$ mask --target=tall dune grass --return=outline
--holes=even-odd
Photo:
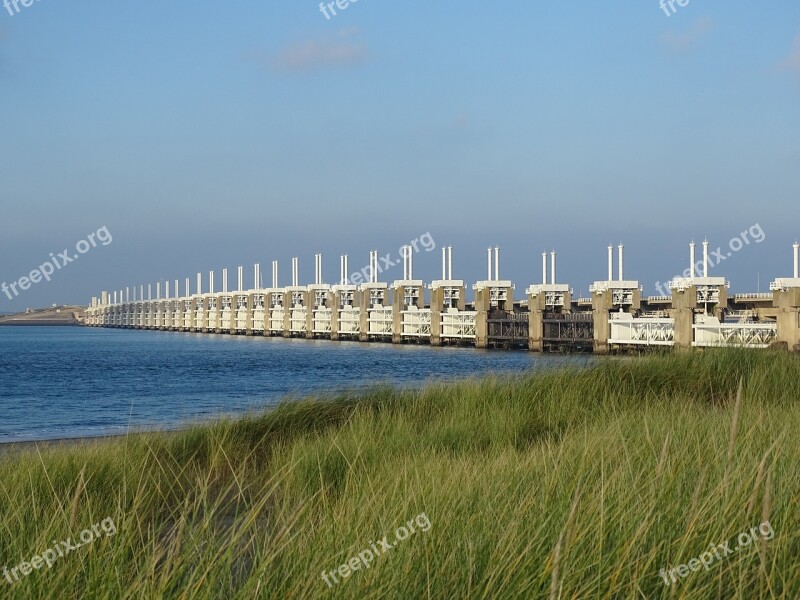
[[[379,388],[356,394],[286,403],[270,413],[166,434],[143,434],[115,440],[0,454],[0,565],[10,568],[106,517],[114,518],[118,534],[96,540],[11,585],[0,578],[0,597],[36,598],[800,598],[800,360],[772,352],[722,351],[601,360],[589,368],[568,368],[515,377],[490,377],[408,391]],[[759,541],[667,586],[658,570],[677,566],[767,520],[775,531],[774,539]],[[423,512],[432,524],[331,587],[322,579],[360,551]]]

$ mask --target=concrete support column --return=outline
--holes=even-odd
[[[477,312],[476,317],[476,338],[475,342],[476,348],[484,349],[488,347],[488,314],[491,309],[490,298],[490,291],[488,287],[475,290],[475,308]]]
[[[636,315],[641,309],[641,292],[638,288],[638,282],[626,282],[622,280],[605,282],[596,282],[595,286],[601,289],[592,292],[593,326],[594,343],[593,350],[596,354],[608,354],[610,350],[610,318],[612,313],[622,311]],[[615,305],[615,294],[629,298],[624,302],[618,298]]]
[[[247,307],[246,326],[246,330],[245,332],[246,336],[253,336],[254,316],[254,309],[255,303],[254,298],[254,294],[250,293],[247,296]]]
[[[229,317],[226,322],[222,322],[222,327],[223,333],[230,334],[235,333],[236,318],[237,312],[237,296],[231,293],[231,309],[229,313]]]
[[[218,294],[220,295],[216,295],[216,300],[217,308],[214,320],[213,327],[213,332],[217,334],[221,333],[221,329],[222,325],[221,321],[222,309],[222,294]]]
[[[488,313],[485,311],[478,311],[476,315],[476,334],[475,347],[481,349],[488,348]]]
[[[404,304],[405,286],[402,285],[394,288],[392,303],[393,308],[392,343],[394,344],[398,344],[402,343],[402,339],[403,317],[402,312],[405,308]]]
[[[210,298],[204,297],[202,300],[202,315],[201,326],[199,329],[200,332],[208,332],[207,323],[208,314],[210,309]]]
[[[270,293],[266,292],[264,294],[264,305],[263,309],[264,313],[264,329],[261,335],[267,337],[271,336],[270,335],[269,327],[270,329],[271,310],[270,306],[271,302],[271,298]]]
[[[800,352],[800,288],[790,288],[784,291],[782,290],[775,290],[773,298],[774,306],[778,309],[777,318],[777,342],[793,352]]]
[[[359,318],[360,322],[359,333],[359,341],[364,342],[368,341],[368,337],[367,333],[369,329],[369,311],[371,307],[370,300],[370,289],[361,287],[358,291],[357,295],[359,299],[359,305],[361,308]]]
[[[196,306],[197,302],[197,297],[191,297],[191,314],[189,332],[197,332],[198,330],[195,325],[196,325],[196,314],[197,310]]]
[[[800,312],[796,309],[782,309],[778,312],[777,321],[777,342],[782,345],[785,345],[788,350],[792,352],[800,352]]]
[[[431,312],[431,333],[430,344],[433,346],[442,346],[441,333],[442,313],[444,301],[444,291],[443,287],[431,287],[431,300],[430,304]]]
[[[537,352],[542,352],[544,348],[543,343],[543,319],[544,313],[539,305],[539,298],[535,297],[529,296],[528,302],[529,312],[529,323],[528,346],[530,351]]]
[[[686,285],[682,292],[678,289],[672,289],[672,308],[671,315],[674,319],[674,337],[675,341],[674,348],[684,351],[693,349],[695,316],[707,307],[697,301],[698,287],[694,281],[695,285]],[[723,309],[727,304],[727,287],[721,283],[718,287],[719,303],[708,306],[709,314],[722,321],[723,317]]]
[[[476,283],[475,295],[476,323],[476,348],[487,348],[489,344],[488,317],[493,310],[514,312],[513,289],[511,281],[500,281],[495,274],[495,279]],[[497,300],[497,306],[492,307],[492,288],[497,289],[501,295],[505,291],[506,300]],[[498,272],[497,257],[495,253],[495,271]]]
[[[528,294],[529,325],[528,342],[529,351],[544,352],[544,316],[548,313],[570,314],[571,310],[571,293],[567,285],[550,283],[539,286],[532,286],[527,290]],[[550,306],[547,305],[549,293],[553,299]]]
[[[446,288],[458,290],[458,297],[455,308],[459,311],[464,312],[466,305],[466,289],[462,280],[441,280],[443,281],[433,283],[431,287],[431,345],[435,346],[439,346],[443,343],[442,334],[442,328],[443,316],[451,307],[445,305],[445,292]]]
[[[291,337],[291,319],[293,308],[293,300],[291,291],[287,290],[284,293],[284,314],[283,333],[283,337],[287,338]]]
[[[235,318],[236,308],[236,298],[232,293],[227,295],[230,299],[230,308],[227,318],[223,315],[220,316],[220,331],[222,334],[226,334],[230,333],[232,323]]]
[[[306,339],[313,339],[314,335],[313,331],[314,325],[314,316],[316,293],[313,289],[309,289],[305,295],[306,317]]]
[[[694,317],[697,306],[696,298],[698,289],[694,286],[688,286],[682,291],[675,289],[672,290],[672,308],[671,315],[674,320],[674,348],[680,351],[686,351],[691,349],[694,338]]]
[[[594,293],[592,297],[593,303],[593,328],[594,334],[593,353],[600,355],[604,355],[609,353],[609,346],[608,342],[609,338],[610,328],[609,322],[610,312],[603,304],[602,297],[597,297]]]
[[[331,340],[336,341],[339,339],[339,313],[341,306],[341,292],[334,290],[329,295],[329,301],[331,309]]]

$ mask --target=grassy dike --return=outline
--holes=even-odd
[[[0,566],[11,568],[106,518],[114,519],[116,535],[106,534],[11,584],[0,578],[0,598],[795,598],[800,592],[800,362],[790,355],[755,351],[722,351],[601,360],[590,369],[564,369],[517,377],[492,377],[410,391],[375,389],[359,395],[286,403],[269,414],[166,434],[145,434],[110,441],[25,450],[0,456]],[[727,541],[733,549],[738,535],[766,521],[775,532],[771,540],[760,539],[667,586],[658,571],[678,566]],[[424,513],[429,523],[345,578],[329,586],[322,577],[384,537],[394,543],[396,528]]]

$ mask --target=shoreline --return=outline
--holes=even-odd
[[[85,325],[79,321],[61,320],[11,320],[7,321],[4,319],[0,319],[0,326],[5,326],[9,327],[18,326],[36,326],[59,327],[78,327]]]
[[[5,455],[12,454],[39,447],[44,447],[48,448],[66,446],[77,446],[89,442],[105,443],[124,437],[132,435],[137,435],[143,432],[132,432],[130,433],[106,434],[95,436],[82,436],[37,440],[11,441],[0,441],[0,459]]]

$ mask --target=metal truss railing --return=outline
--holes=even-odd
[[[312,329],[313,333],[326,334],[330,334],[332,330],[332,311],[328,308],[320,308],[313,311],[313,327]]]
[[[269,322],[269,332],[283,332],[284,328],[285,309],[281,306],[276,306],[270,311]]]
[[[444,339],[474,339],[476,336],[476,320],[477,312],[473,311],[460,311],[456,312],[445,312],[441,314],[440,336]]]
[[[674,318],[646,318],[616,319],[611,318],[609,322],[611,327],[610,336],[608,342],[612,344],[627,345],[655,345],[670,346],[675,344],[675,333]]]
[[[302,306],[297,306],[291,309],[290,320],[290,332],[295,333],[305,333],[307,330],[307,324],[306,320],[307,314],[307,308]]]
[[[430,309],[418,309],[414,310],[401,311],[402,321],[401,335],[404,337],[425,337],[430,338],[432,329],[432,314]]]
[[[343,309],[339,310],[338,323],[338,329],[339,335],[356,335],[360,333],[360,311],[357,307],[352,309]]]
[[[392,335],[393,325],[393,310],[390,306],[389,308],[373,308],[368,311],[368,330],[366,334],[376,336],[388,336]]]
[[[777,323],[704,323],[693,325],[694,335],[693,346],[702,347],[738,347],[765,348],[777,340]]]

